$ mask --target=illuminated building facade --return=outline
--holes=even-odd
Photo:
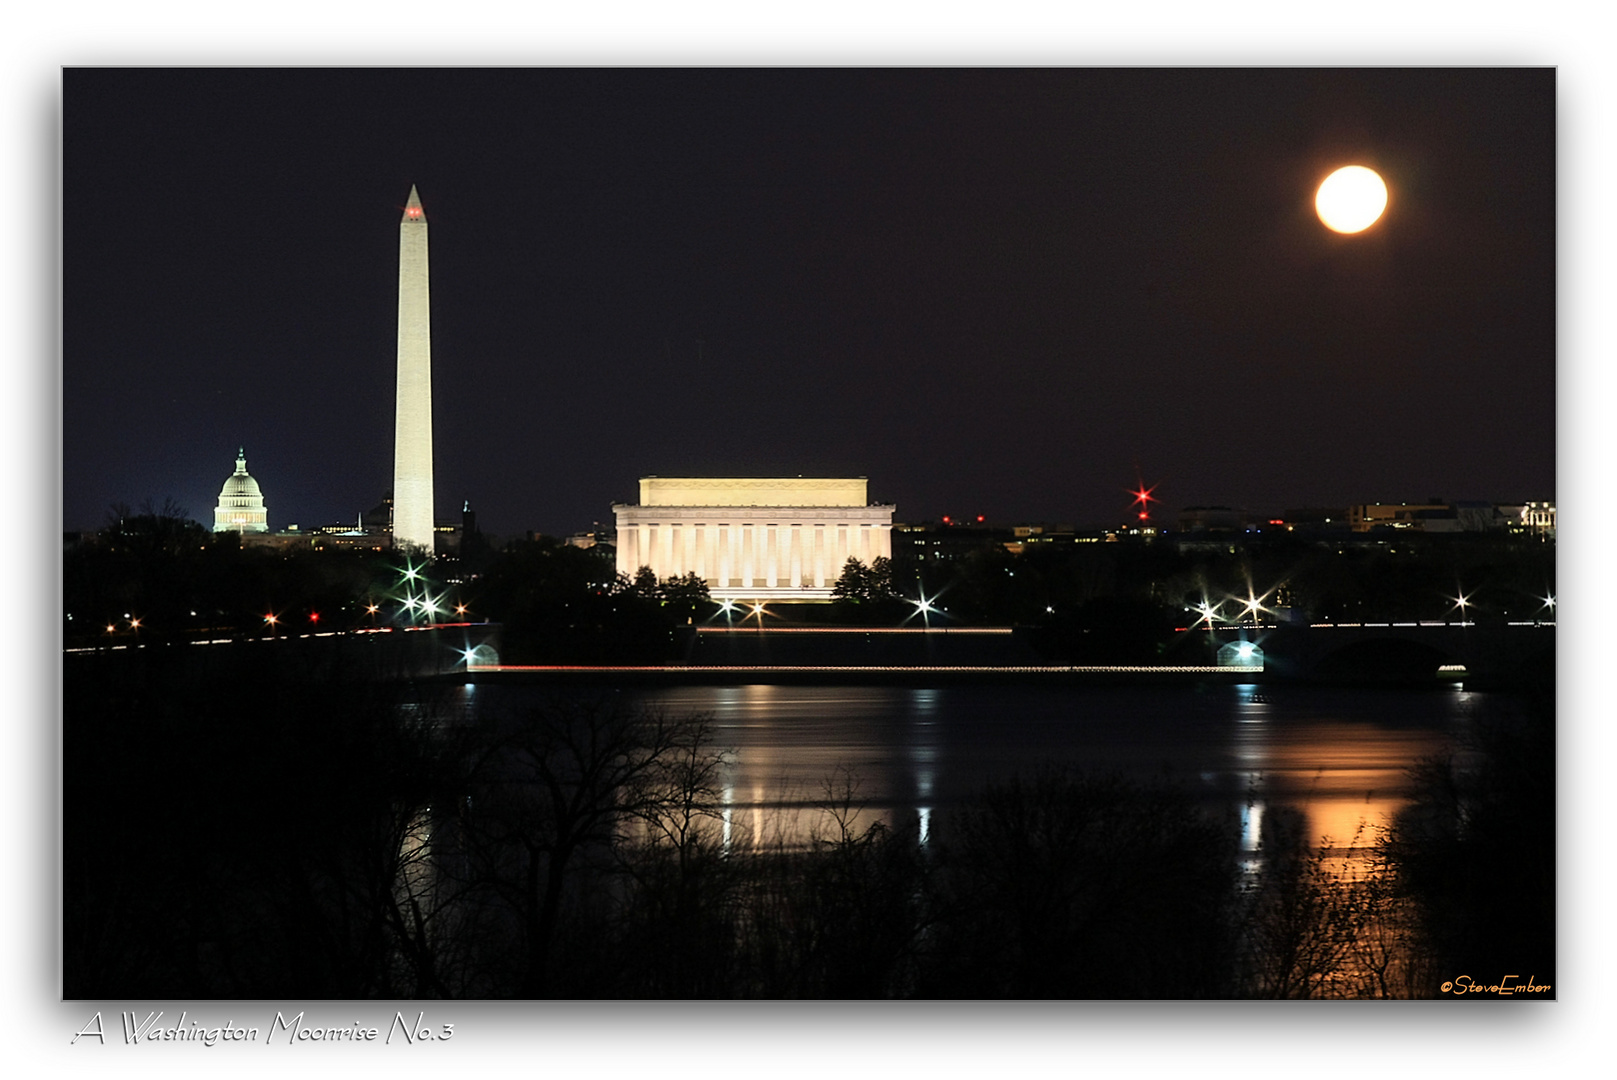
[[[268,532],[266,506],[258,483],[247,471],[244,449],[239,449],[234,472],[223,485],[215,511],[214,532],[238,531],[243,534]]]
[[[1529,502],[1511,508],[1518,527],[1522,530],[1553,537],[1556,532],[1556,507],[1554,502]]]
[[[419,547],[430,555],[434,550],[432,412],[428,254],[428,225],[416,190],[413,185],[400,224],[400,236],[395,449],[393,496],[393,545]]]
[[[868,565],[877,557],[891,558],[892,504],[868,504],[866,478],[680,478],[642,477],[639,505],[615,504],[618,571],[631,576],[644,565],[661,578],[693,573],[705,580],[714,599],[828,601],[849,557]]]

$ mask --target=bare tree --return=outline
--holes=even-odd
[[[708,810],[713,765],[703,760],[707,731],[704,721],[672,717],[663,711],[639,709],[612,698],[593,701],[557,703],[514,719],[480,751],[470,770],[470,810],[464,819],[468,848],[475,853],[477,879],[487,884],[513,918],[523,944],[517,974],[516,996],[543,997],[554,993],[556,948],[572,884],[584,868],[608,867],[637,829],[654,829],[680,852],[690,853]]]

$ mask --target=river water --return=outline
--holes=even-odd
[[[1409,768],[1424,756],[1444,753],[1480,719],[1512,711],[1510,699],[1450,687],[1428,691],[1188,684],[1181,686],[953,686],[930,688],[863,686],[682,686],[619,691],[675,713],[707,713],[713,720],[716,746],[733,752],[722,781],[726,834],[738,837],[804,839],[827,826],[822,807],[851,790],[861,822],[916,828],[925,841],[938,810],[971,799],[986,785],[1049,767],[1069,767],[1146,781],[1162,778],[1192,789],[1205,803],[1240,815],[1245,848],[1260,843],[1265,811],[1282,804],[1301,812],[1314,842],[1348,846],[1362,830],[1386,824],[1410,798]],[[477,708],[512,707],[550,696],[536,687],[468,686]]]

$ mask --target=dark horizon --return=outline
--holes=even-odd
[[[419,188],[431,229],[437,517],[450,520],[469,499],[486,531],[566,534],[609,519],[643,475],[862,475],[902,521],[983,514],[991,521],[1122,522],[1137,475],[1157,487],[1160,519],[1195,503],[1263,510],[1446,498],[1504,502],[1555,499],[1555,71],[1542,68],[1412,70],[66,70],[63,80],[63,528],[97,528],[112,504],[173,499],[205,523],[239,445],[266,494],[272,528],[350,521],[391,487],[397,222],[411,183]],[[1332,235],[1313,217],[1312,192],[1330,168],[1354,162],[1379,169],[1394,193],[1385,219],[1361,236]]]

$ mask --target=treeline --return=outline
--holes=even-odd
[[[829,783],[806,833],[784,819],[753,833],[725,813],[725,755],[704,719],[638,711],[609,696],[494,717],[459,711],[455,694],[413,697],[407,685],[306,679],[285,667],[204,678],[84,657],[68,671],[64,739],[64,995],[71,998],[1028,997],[1154,998],[1436,996],[1440,979],[1531,971],[1540,984],[1553,977],[1553,798],[1546,798],[1553,755],[1547,718],[1525,715],[1454,763],[1427,762],[1416,807],[1360,861],[1344,863],[1310,847],[1282,812],[1270,811],[1260,852],[1242,852],[1237,827],[1178,788],[1056,768],[990,788],[968,805],[935,809],[927,836],[868,817],[852,784]]]
[[[882,578],[897,594],[917,599],[924,593],[964,624],[1074,626],[1103,605],[1112,612],[1130,609],[1171,619],[1178,625],[1202,603],[1224,604],[1223,617],[1233,619],[1240,609],[1230,598],[1261,597],[1265,608],[1292,607],[1320,620],[1457,618],[1456,596],[1466,596],[1469,616],[1525,618],[1550,613],[1543,602],[1555,592],[1555,543],[1535,536],[1503,534],[1413,534],[1315,538],[1279,533],[1219,538],[1212,536],[1181,546],[1174,537],[1134,538],[1118,542],[1029,545],[1016,555],[994,543],[952,559],[927,559],[923,549],[897,549]]]
[[[704,582],[692,575],[659,580],[646,569],[631,577],[617,572],[609,549],[582,549],[548,538],[513,542],[497,553],[477,551],[465,558],[444,555],[429,561],[402,552],[243,546],[239,533],[210,533],[173,506],[139,512],[115,511],[108,526],[63,553],[63,635],[66,648],[164,644],[222,637],[258,637],[467,621],[504,623],[502,656],[510,662],[578,664],[665,662],[675,657],[674,628],[714,613]]]
[[[548,538],[515,542],[489,561],[485,572],[467,586],[471,605],[480,617],[502,624],[502,658],[509,663],[585,664],[658,663],[673,661],[677,651],[673,629],[711,616],[715,610],[704,581],[692,574],[660,580],[646,567],[631,577],[617,572],[613,556],[598,548],[583,549]]]
[[[1267,614],[1284,608],[1316,621],[1553,618],[1555,545],[1534,537],[1486,534],[1409,535],[1370,540],[1264,536],[1181,549],[1168,539],[1034,546],[1014,555],[996,543],[941,561],[904,548],[869,565],[849,560],[834,587],[834,603],[789,608],[793,622],[885,626],[1018,626],[1028,629],[1030,642],[1053,662],[1116,664],[1205,660],[1178,654],[1206,648],[1175,630],[1201,621],[1204,605],[1228,623],[1252,617],[1243,604],[1254,599]],[[719,619],[721,611],[694,573],[660,580],[645,568],[630,576],[618,572],[610,548],[581,549],[547,537],[510,543],[496,553],[474,543],[467,558],[442,557],[423,564],[401,553],[243,548],[235,533],[211,534],[172,508],[120,514],[102,531],[64,554],[64,641],[71,647],[463,621],[504,623],[502,657],[514,663],[595,664],[671,662],[678,659],[677,627]]]
[[[139,513],[116,510],[106,527],[63,552],[63,633],[66,647],[83,647],[104,644],[154,644],[213,636],[339,630],[387,624],[400,598],[407,559],[387,553],[346,550],[320,551],[243,547],[238,532],[211,533],[173,507],[147,508]],[[438,573],[438,592],[452,605],[452,588],[445,579],[446,567]]]

